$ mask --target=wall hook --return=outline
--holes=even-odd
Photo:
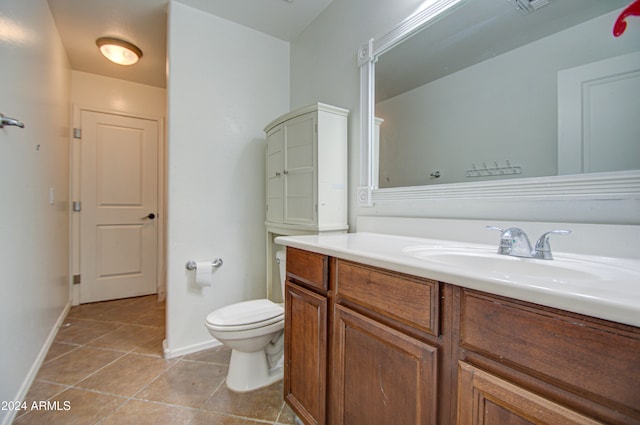
[[[5,125],[13,126],[17,126],[21,128],[24,128],[24,124],[20,121],[16,119],[8,117],[1,113],[0,114],[0,128],[4,128]]]

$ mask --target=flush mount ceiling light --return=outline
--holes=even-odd
[[[101,37],[96,40],[97,45],[104,56],[111,61],[117,64],[124,65],[131,65],[136,63],[143,54],[140,48],[129,42],[113,37]]]

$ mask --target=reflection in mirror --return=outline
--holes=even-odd
[[[533,177],[640,169],[640,22],[630,21],[626,32],[617,38],[611,33],[615,20],[630,0],[555,0],[543,1],[517,0],[467,0],[446,16],[440,18],[408,39],[377,57],[375,65],[375,113],[376,121],[373,162],[380,167],[372,175],[380,188],[483,181],[508,178]],[[522,8],[530,4],[543,7],[527,11]]]

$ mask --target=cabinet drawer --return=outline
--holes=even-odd
[[[462,347],[529,373],[570,391],[593,400],[605,398],[621,406],[635,417],[640,410],[640,332],[634,328],[551,309],[542,309],[538,306],[481,293],[464,290],[461,301],[460,335]]]
[[[324,291],[328,290],[328,257],[324,255],[310,252],[294,248],[287,247],[287,277],[301,284]]]
[[[434,335],[438,335],[438,318],[439,304],[438,299],[439,287],[438,282],[434,281],[382,270],[342,260],[337,260],[337,293],[340,298],[351,301],[383,315],[407,324]]]

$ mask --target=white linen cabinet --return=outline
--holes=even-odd
[[[266,224],[275,228],[314,232],[335,231],[347,230],[347,122],[349,111],[344,109],[320,103],[316,103],[307,107],[295,110],[276,119],[265,127],[267,140],[266,153]]]

